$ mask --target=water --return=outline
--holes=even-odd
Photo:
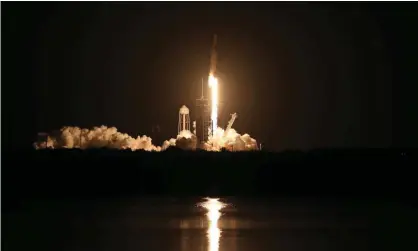
[[[160,198],[132,198],[128,199],[59,201],[50,202],[40,201],[26,204],[21,210],[2,214],[2,232],[3,250],[69,250],[73,251],[92,250],[199,251],[225,251],[326,250],[370,250],[372,245],[389,244],[400,236],[406,238],[405,234],[393,234],[393,227],[398,224],[397,232],[400,232],[399,224],[410,222],[415,211],[374,203],[315,201],[306,199],[294,200],[277,199],[273,200],[224,198],[219,200],[227,205],[221,208],[216,200],[205,208],[195,204],[206,201],[202,198],[184,199]],[[390,219],[397,215],[405,218]]]

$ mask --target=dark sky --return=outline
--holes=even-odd
[[[1,2],[2,54],[2,148],[30,146],[39,131],[48,132],[66,125],[85,127],[104,125],[113,126],[133,136],[140,134],[152,135],[152,125],[161,125],[161,134],[156,136],[157,144],[177,134],[178,110],[183,103],[190,107],[193,119],[195,109],[194,101],[200,94],[200,78],[208,75],[210,50],[213,33],[218,34],[218,65],[222,106],[219,124],[224,127],[232,111],[239,114],[233,128],[242,133],[247,132],[271,150],[306,149],[320,147],[364,147],[417,146],[417,72],[417,4],[367,3],[148,3],[81,3],[21,3]]]

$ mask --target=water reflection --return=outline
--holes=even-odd
[[[207,210],[206,217],[207,215],[208,223],[209,223],[207,232],[208,244],[208,250],[211,251],[218,251],[219,249],[219,242],[221,235],[221,230],[218,226],[218,222],[221,216],[221,214],[220,210],[226,206],[226,204],[221,202],[220,202],[218,198],[207,198],[205,202],[199,204],[201,206]]]
[[[227,198],[202,200],[195,208],[197,201],[190,199],[173,202],[162,199],[146,199],[69,202],[43,202],[12,213],[7,213],[1,228],[4,228],[5,250],[26,250],[30,246],[43,251],[68,250],[132,250],[157,251],[161,250],[176,251],[229,251],[312,250],[353,250],[358,251],[370,249],[370,236],[373,236],[375,227],[386,227],[382,223],[392,215],[380,215],[380,205],[367,206],[351,204],[343,205],[313,203],[309,201],[280,201],[276,203],[263,200],[247,200],[235,198],[228,198],[228,205],[221,203]],[[409,211],[399,210],[392,213],[415,219]],[[390,223],[387,229],[376,229],[382,233],[391,232]],[[398,218],[389,218],[390,222],[395,222]],[[396,209],[384,208],[385,212]],[[375,222],[379,225],[370,225]]]

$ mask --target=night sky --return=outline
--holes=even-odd
[[[225,127],[231,112],[239,113],[234,128],[241,133],[248,133],[271,150],[304,149],[323,147],[366,147],[417,146],[418,138],[417,106],[418,18],[417,4],[372,3],[185,3],[110,3],[85,3],[81,2],[61,3],[21,3],[1,2],[2,54],[2,148],[30,148],[39,132],[49,132],[67,125],[91,128],[102,125],[114,126],[132,136],[151,135],[158,145],[177,134],[178,110],[183,103],[191,109],[192,121],[196,112],[195,99],[200,96],[201,78],[208,76],[210,52],[213,33],[218,35],[218,72],[220,80],[220,126]],[[151,131],[154,125],[159,125],[162,131],[157,135]]]

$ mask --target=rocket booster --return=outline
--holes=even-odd
[[[216,49],[217,41],[217,36],[215,33],[213,39],[212,49]]]
[[[217,56],[216,48],[217,42],[217,36],[218,35],[214,34],[212,46],[211,52],[210,63],[211,61],[210,68],[210,73],[211,75],[215,75],[216,70]]]

